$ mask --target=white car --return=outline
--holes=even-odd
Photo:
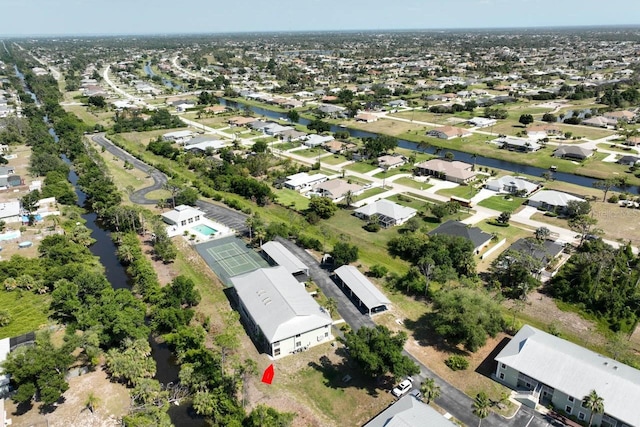
[[[408,380],[404,380],[396,387],[392,390],[392,394],[396,397],[399,397],[405,394],[410,391],[412,387],[412,383]]]

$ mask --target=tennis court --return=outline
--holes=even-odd
[[[242,240],[235,237],[222,238],[200,244],[195,246],[197,251],[204,260],[214,272],[218,275],[225,285],[230,286],[229,278],[256,270],[260,268],[269,267],[269,264],[257,253],[251,248],[246,245]]]

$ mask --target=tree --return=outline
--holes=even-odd
[[[497,219],[497,222],[501,224],[508,225],[511,216],[511,212],[507,211],[502,211],[504,212],[501,212]]]
[[[428,405],[431,400],[435,400],[440,396],[441,392],[439,385],[438,386],[433,378],[427,378],[421,383],[420,390],[423,396],[426,401]]]
[[[481,426],[482,420],[489,416],[490,401],[485,392],[479,392],[476,396],[473,402],[473,412],[479,419],[479,426]]]
[[[348,208],[349,207],[351,206],[355,199],[355,195],[354,195],[353,191],[349,190],[344,194],[344,202]]]
[[[315,119],[307,125],[308,130],[313,130],[317,132],[319,134],[325,132],[329,132],[331,128],[330,124],[319,119]]]
[[[296,416],[296,413],[284,412],[279,412],[273,408],[260,403],[256,408],[254,408],[245,420],[243,424],[246,427],[289,427]]]
[[[296,123],[299,121],[300,116],[298,112],[298,111],[292,109],[287,112],[287,117],[291,122]]]
[[[533,254],[508,249],[492,262],[489,270],[491,278],[495,283],[500,285],[501,291],[509,298],[526,300],[527,293],[541,284],[532,274],[538,272],[543,266],[542,261],[533,256]],[[535,244],[538,240],[530,239]]]
[[[41,196],[39,190],[34,190],[24,195],[20,200],[23,210],[27,213],[29,220],[29,225],[33,225],[35,218],[32,213],[37,210],[37,206]]]
[[[313,212],[319,217],[323,219],[327,219],[333,216],[336,211],[337,211],[337,207],[330,198],[326,197],[312,197],[309,203],[308,212]]]
[[[266,140],[262,139],[257,139],[259,140],[256,140],[252,147],[252,150],[256,153],[262,153],[266,152],[268,148],[268,144]]]
[[[546,122],[553,123],[557,122],[557,116],[551,113],[544,113],[542,117],[542,121]]]
[[[519,118],[519,123],[520,123],[526,127],[527,126],[532,123],[533,123],[534,119],[532,115],[530,114],[522,114]]]
[[[358,259],[358,254],[359,250],[357,246],[344,242],[337,242],[334,246],[333,250],[331,254],[335,266],[337,267],[348,264],[354,262]]]
[[[503,330],[504,324],[501,309],[497,302],[485,294],[475,290],[466,288],[459,288],[449,291],[442,291],[437,294],[434,301],[435,312],[433,316],[432,325],[438,334],[442,336],[450,343],[454,345],[461,344],[469,351],[474,352],[485,344],[487,336],[494,337]]]
[[[105,108],[107,104],[106,105],[105,97],[103,96],[98,95],[96,96],[89,96],[87,100],[88,105],[97,107],[98,108]]]
[[[337,308],[338,304],[336,300],[334,298],[330,297],[329,299],[328,297],[325,307],[331,316],[332,315],[337,312]]]
[[[603,203],[606,199],[608,192],[619,184],[619,179],[615,178],[608,178],[604,180],[598,180],[593,182],[592,186],[603,191]]]
[[[572,200],[567,203],[566,213],[569,218],[575,218],[579,216],[588,215],[591,211],[591,206],[589,202],[585,200],[585,201],[576,200]]]
[[[535,230],[535,236],[536,240],[543,241],[544,241],[549,238],[549,237],[551,233],[548,227],[540,227]]]
[[[156,367],[155,360],[150,357],[151,353],[151,349],[147,338],[135,340],[127,339],[123,342],[122,348],[113,348],[108,351],[105,357],[105,362],[108,372],[115,378],[119,380],[123,380],[126,384],[135,385],[145,378],[152,378],[156,372]]]
[[[405,332],[394,333],[382,325],[378,325],[374,328],[362,327],[356,331],[351,331],[345,334],[344,338],[339,338],[349,349],[350,355],[359,365],[365,374],[377,378],[390,372],[398,378],[419,373],[419,367],[407,356],[402,353],[407,337]]]
[[[589,419],[589,427],[591,426],[595,414],[600,414],[604,413],[604,402],[603,397],[599,396],[595,390],[591,390],[589,394],[583,397],[583,404],[586,409],[590,410],[591,413]]]
[[[598,221],[593,216],[587,215],[580,215],[570,219],[568,222],[570,229],[578,233],[579,243],[581,247],[588,237],[589,236],[603,233],[600,229],[595,228]]]

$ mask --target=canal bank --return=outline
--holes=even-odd
[[[469,163],[474,163],[478,166],[507,171],[514,174],[525,175],[542,178],[544,173],[549,173],[549,170],[530,165],[525,163],[527,159],[523,157],[523,163],[518,163],[497,158],[484,156],[448,148],[444,145],[439,146],[431,145],[427,146],[414,141],[403,139],[398,139],[398,147],[434,155],[437,150],[445,150],[452,153],[455,159]],[[271,119],[278,120],[284,117],[286,113],[238,101],[223,98],[219,98],[220,104],[237,109],[249,109],[256,114]],[[593,188],[593,183],[601,180],[589,176],[573,174],[559,171],[551,173],[554,180],[568,183],[588,188]],[[331,125],[330,132],[348,131],[352,137],[361,138],[376,138],[379,134],[349,127],[344,128],[336,125]],[[640,193],[640,186],[630,186],[624,190],[636,194]],[[301,117],[297,123],[307,126],[312,121],[308,119]],[[438,144],[440,140],[434,140],[433,144]],[[614,191],[623,191],[619,187]]]

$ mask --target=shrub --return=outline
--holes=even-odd
[[[380,230],[381,226],[376,222],[371,222],[373,223],[369,223],[362,227],[367,231],[372,232],[377,232]]]
[[[370,268],[370,272],[369,272],[372,277],[380,278],[384,277],[387,273],[388,271],[387,267],[384,266],[379,264],[375,264]]]
[[[453,355],[445,360],[445,364],[454,371],[462,370],[466,370],[469,365],[469,361],[465,357],[458,355]]]
[[[322,251],[323,247],[322,242],[316,238],[308,235],[300,234],[297,240],[299,244],[305,248],[314,250],[318,251]]]
[[[611,203],[618,203],[619,199],[618,195],[616,195],[614,194],[608,198],[608,202]]]

